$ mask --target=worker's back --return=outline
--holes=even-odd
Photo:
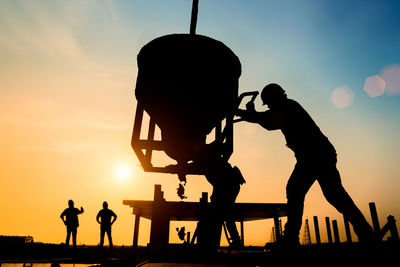
[[[296,156],[312,156],[316,153],[322,153],[335,152],[333,145],[329,142],[328,138],[324,135],[311,117],[301,105],[292,99],[285,99],[280,105],[266,112],[274,113],[276,118],[283,120],[281,130],[287,142],[287,146],[295,152]]]

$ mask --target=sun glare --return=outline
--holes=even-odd
[[[117,179],[121,181],[125,181],[131,176],[132,172],[130,168],[128,166],[124,165],[121,165],[117,167],[115,172]]]

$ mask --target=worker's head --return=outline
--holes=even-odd
[[[266,85],[263,89],[261,93],[261,98],[263,102],[263,105],[268,105],[268,107],[274,106],[275,104],[279,103],[284,99],[286,99],[286,94],[285,92],[280,85],[273,83]]]
[[[103,208],[107,209],[108,208],[108,204],[105,200],[103,203]]]
[[[74,208],[74,204],[73,200],[69,200],[68,202],[68,206],[72,208],[73,206]]]

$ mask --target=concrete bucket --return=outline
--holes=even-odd
[[[221,42],[205,36],[185,34],[173,34],[157,38],[145,45],[137,56],[138,72],[135,93],[138,103],[137,113],[135,120],[142,120],[138,113],[142,108],[151,118],[151,123],[155,124],[161,129],[161,142],[157,143],[153,140],[139,140],[138,129],[134,130],[132,145],[137,155],[140,149],[153,150],[163,150],[170,157],[180,163],[186,163],[195,159],[206,145],[206,137],[215,127],[217,135],[222,132],[221,122],[226,119],[225,128],[232,132],[232,120],[238,97],[238,83],[241,72],[241,65],[237,56],[225,45]],[[144,164],[141,160],[142,166],[151,164],[149,157],[142,154],[139,159],[148,160]],[[135,127],[139,127],[140,121],[135,121]],[[223,137],[215,143],[224,143]],[[225,132],[225,139],[230,135]],[[151,171],[161,171],[156,168]]]

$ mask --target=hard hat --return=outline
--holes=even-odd
[[[285,92],[280,85],[273,83],[266,85],[263,89],[261,93],[261,98],[263,102],[263,105],[272,102],[277,99],[278,99],[285,95]]]

